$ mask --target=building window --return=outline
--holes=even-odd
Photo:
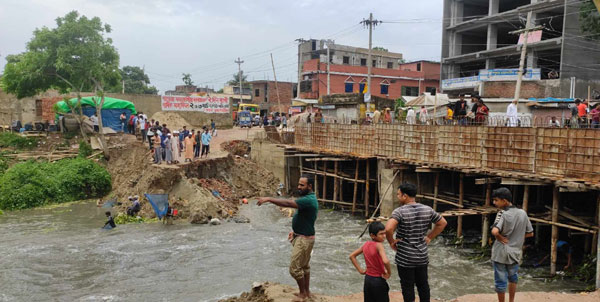
[[[312,43],[312,51],[315,51],[316,49],[316,40],[313,40]]]
[[[359,86],[359,93],[363,93],[365,89],[365,83],[360,83]]]
[[[376,60],[372,60],[372,67],[376,67]]]
[[[421,71],[421,63],[417,63],[417,68],[416,66],[417,70],[417,71]]]
[[[425,91],[432,94],[433,96],[436,92],[436,87],[426,87]]]
[[[343,64],[349,64],[350,60],[350,57],[348,56],[343,56]]]
[[[367,59],[361,58],[360,61],[360,65],[362,66],[366,66],[367,64]]]
[[[403,86],[402,89],[402,95],[405,96],[418,96],[419,92],[419,87],[413,87]]]
[[[350,82],[346,82],[345,85],[345,92],[348,93],[352,93],[353,91],[353,87],[354,83]]]
[[[380,87],[380,94],[384,95],[388,95],[389,93],[388,94],[389,89],[389,85],[387,84],[381,84]]]
[[[260,95],[260,90],[259,89],[255,89],[255,97],[261,96]]]
[[[387,62],[387,68],[389,69],[393,69],[393,62]]]

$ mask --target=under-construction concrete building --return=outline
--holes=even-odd
[[[444,0],[442,46],[442,90],[451,94],[461,92],[477,92],[482,95],[491,94],[490,97],[512,97],[508,95],[495,95],[499,81],[514,81],[519,67],[521,48],[518,35],[511,32],[525,27],[527,13],[532,11],[532,26],[542,25],[543,29],[532,34],[527,48],[526,63],[527,72],[522,93],[523,97],[587,97],[589,84],[594,90],[600,90],[600,43],[589,40],[590,34],[582,32],[579,20],[584,0]],[[514,85],[513,90],[503,89],[507,94],[514,92]]]

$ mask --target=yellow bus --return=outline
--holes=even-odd
[[[260,115],[260,110],[259,105],[254,104],[240,103],[238,106],[238,112],[241,111],[248,111],[251,113],[253,117],[257,115]]]

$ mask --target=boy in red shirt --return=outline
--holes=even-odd
[[[364,288],[364,302],[389,302],[389,287],[386,280],[390,277],[391,270],[389,260],[387,257],[382,242],[386,239],[385,226],[380,222],[374,222],[369,225],[369,233],[372,240],[365,243],[363,246],[351,253],[349,257],[355,267],[360,274],[365,275]],[[362,269],[356,258],[359,254],[364,254],[366,269]]]

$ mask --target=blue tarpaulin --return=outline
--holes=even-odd
[[[144,194],[150,203],[159,219],[163,219],[161,218],[166,215],[168,208],[169,204],[168,203],[168,194]]]
[[[125,113],[127,117],[126,121],[128,122],[131,114],[131,109],[102,109],[102,119],[103,127],[109,127],[117,132],[121,132],[120,115],[123,113]],[[89,117],[96,113],[96,107],[84,106],[82,109],[83,114]]]

